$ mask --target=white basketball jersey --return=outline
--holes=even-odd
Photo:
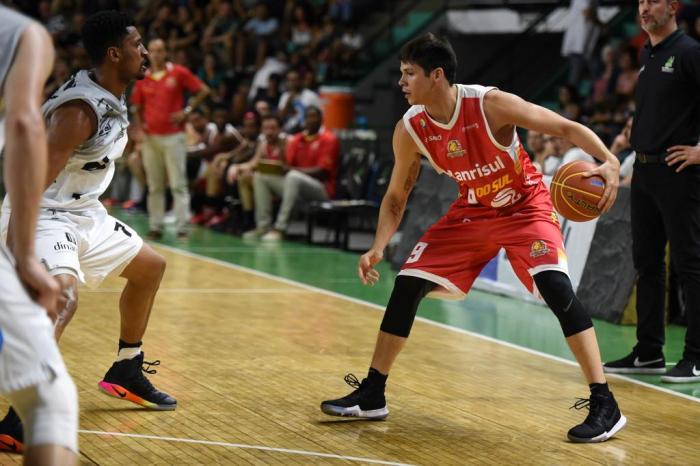
[[[97,129],[94,135],[77,148],[55,180],[44,193],[41,203],[42,208],[76,211],[102,208],[99,198],[110,185],[114,172],[114,161],[121,157],[127,143],[128,112],[124,96],[119,99],[96,83],[85,69],[77,73],[59,88],[44,104],[42,108],[45,120],[48,122],[54,110],[69,101],[80,100],[90,105],[97,118]]]

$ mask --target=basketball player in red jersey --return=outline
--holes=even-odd
[[[577,408],[590,407],[587,418],[568,432],[568,438],[575,442],[601,442],[610,438],[625,425],[626,421],[606,383],[597,342],[590,316],[576,297],[569,278],[562,236],[548,191],[521,144],[515,130],[517,126],[567,139],[604,163],[585,175],[601,175],[607,185],[599,206],[603,212],[608,211],[615,201],[619,179],[619,163],[595,134],[584,126],[495,88],[454,84],[457,62],[455,54],[449,43],[430,33],[408,42],[401,51],[401,78],[398,83],[412,107],[396,125],[393,138],[395,162],[388,190],[382,202],[373,247],[360,258],[358,272],[362,283],[372,285],[380,278],[374,266],[382,260],[384,249],[400,223],[408,197],[419,173],[421,155],[425,156],[436,170],[453,178],[459,184],[460,195],[446,214],[423,235],[397,277],[380,329],[368,375],[361,383],[350,373],[345,381],[357,390],[342,398],[323,402],[320,407],[325,414],[380,420],[388,415],[384,392],[389,371],[408,338],[420,300],[428,294],[450,298],[463,298],[482,269],[503,247],[517,275],[529,290],[540,294],[558,318],[569,346],[580,365],[591,391],[590,398],[576,403]]]

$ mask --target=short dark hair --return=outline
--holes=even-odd
[[[456,81],[457,57],[450,43],[446,39],[439,37],[432,33],[427,33],[410,41],[401,48],[399,57],[401,62],[417,64],[424,69],[426,75],[438,68],[442,68],[446,78],[451,85]]]
[[[273,114],[269,114],[269,115],[264,116],[261,118],[261,122],[264,122],[268,120],[275,120],[280,127],[282,126],[282,122],[281,118],[277,115]]]
[[[93,65],[101,65],[104,61],[108,47],[119,47],[124,39],[128,34],[127,28],[135,24],[131,17],[126,13],[113,10],[99,11],[87,18],[82,28],[81,34],[83,45]]]
[[[313,105],[309,105],[305,110],[305,115],[309,113],[311,111],[315,111],[319,116],[319,117],[323,118],[323,114],[322,109],[317,106]]]

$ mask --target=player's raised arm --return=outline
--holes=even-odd
[[[48,168],[44,188],[48,188],[55,180],[66,165],[68,160],[78,147],[86,141],[95,133],[97,126],[97,117],[89,104],[80,100],[72,100],[62,105],[51,114],[48,125]]]
[[[395,161],[387,191],[381,203],[377,228],[372,248],[359,259],[358,273],[363,283],[373,285],[379,278],[378,272],[373,268],[383,257],[383,251],[400,224],[410,192],[414,186],[420,171],[420,155],[415,144],[406,130],[402,119],[396,125],[393,136],[393,148]]]
[[[526,101],[516,95],[496,90],[487,93],[484,99],[484,109],[490,128],[495,136],[501,131],[512,132],[512,127],[516,126],[564,138],[602,162],[601,166],[585,174],[584,176],[600,175],[605,179],[605,190],[598,206],[604,212],[608,211],[612,206],[616,198],[619,184],[619,161],[592,130],[576,122],[567,119],[545,108]]]

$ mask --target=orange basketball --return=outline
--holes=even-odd
[[[599,176],[584,178],[582,174],[597,167],[594,163],[583,161],[574,161],[559,167],[551,183],[550,190],[554,207],[563,217],[576,222],[585,222],[598,217],[601,212],[597,206],[605,189],[605,183],[603,178]]]

